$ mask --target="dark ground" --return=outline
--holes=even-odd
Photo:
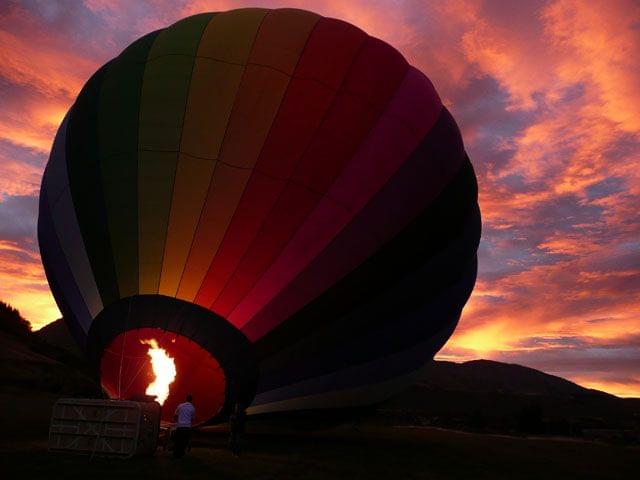
[[[375,478],[404,479],[612,479],[635,478],[640,470],[640,448],[609,445],[582,441],[542,438],[543,439],[472,434],[426,427],[373,427],[358,429],[351,427],[337,427],[321,431],[307,432],[278,431],[254,429],[247,435],[244,454],[239,458],[233,457],[226,448],[227,434],[218,428],[199,433],[194,440],[191,452],[183,460],[175,460],[160,449],[154,457],[120,460],[49,454],[46,449],[45,430],[36,438],[13,441],[5,437],[0,444],[0,462],[3,478],[127,479],[150,478],[175,478],[330,479],[334,478],[365,479]]]

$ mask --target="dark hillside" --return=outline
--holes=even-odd
[[[523,366],[484,360],[476,360],[463,363],[434,361],[425,368],[417,384],[381,405],[379,412],[409,422],[475,430],[526,433],[572,435],[609,435],[638,442],[640,427],[640,399],[624,399],[599,391],[582,387],[570,381]]]

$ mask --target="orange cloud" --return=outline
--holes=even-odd
[[[0,240],[0,298],[14,306],[18,307],[22,315],[30,321],[32,328],[37,329],[60,317],[60,313],[50,293],[38,254],[23,248],[15,242],[11,242]]]
[[[36,37],[37,42],[33,42],[33,36],[27,36],[20,38],[8,32],[0,30],[0,75],[10,82],[19,85],[29,85],[47,97],[62,97],[73,98],[82,86],[87,76],[95,68],[95,63],[74,54],[72,48],[67,51],[46,47],[40,39]]]
[[[0,114],[0,138],[25,147],[35,149],[47,155],[50,149],[53,137],[71,103],[70,101],[50,101],[41,103],[41,98],[23,99],[20,106],[21,111]]]
[[[574,376],[571,380],[584,387],[604,391],[620,397],[633,398],[640,398],[640,377],[617,382],[615,381],[608,381],[585,376]]]
[[[42,167],[26,164],[18,159],[8,158],[0,151],[0,202],[5,195],[34,195],[38,193],[42,172]]]
[[[599,109],[602,115],[613,122],[624,131],[636,134],[640,131],[640,71],[637,67],[639,54],[638,20],[640,16],[640,4],[633,1],[610,2],[602,1],[581,2],[574,0],[565,0],[551,3],[544,9],[543,16],[546,28],[556,46],[565,53],[557,67],[558,76],[566,82],[570,82],[585,78],[589,79],[600,102]]]

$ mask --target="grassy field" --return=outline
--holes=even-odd
[[[125,479],[156,478],[178,478],[209,479],[220,478],[285,479],[317,479],[348,478],[353,480],[375,478],[404,479],[568,479],[610,479],[635,478],[640,468],[640,449],[570,440],[523,438],[473,434],[429,428],[391,427],[339,427],[313,432],[278,431],[272,427],[266,428],[249,428],[245,444],[245,453],[239,458],[233,457],[226,448],[227,435],[222,429],[212,428],[196,434],[191,452],[184,459],[174,460],[165,452],[160,450],[152,457],[122,460],[51,454],[46,451],[46,427],[35,438],[25,434],[13,441],[5,430],[0,446],[0,466],[2,478]]]

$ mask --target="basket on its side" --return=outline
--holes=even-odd
[[[53,409],[49,433],[49,451],[126,458],[136,455],[153,454],[156,449],[160,424],[160,405],[155,402],[142,402],[115,400],[63,398],[57,401]]]

